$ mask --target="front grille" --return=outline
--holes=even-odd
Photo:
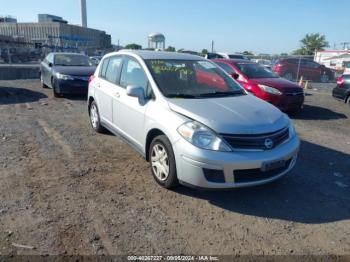
[[[227,143],[233,147],[233,149],[256,150],[269,150],[274,148],[286,141],[289,137],[289,128],[284,128],[284,129],[271,133],[255,135],[229,135],[223,134],[222,136]]]
[[[304,91],[300,88],[289,88],[284,92],[283,93],[284,95],[289,96],[304,96]]]
[[[280,174],[287,170],[290,166],[292,159],[286,161],[285,166],[271,170],[267,171],[263,171],[260,169],[248,169],[236,170],[233,172],[234,176],[234,179],[235,183],[241,183],[254,182],[271,178]]]
[[[89,80],[89,76],[73,76],[73,77],[75,80],[88,81]]]

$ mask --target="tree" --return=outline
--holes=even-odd
[[[255,55],[251,52],[249,51],[245,51],[244,50],[243,55],[247,55],[250,56],[248,55],[252,56]]]
[[[175,47],[169,46],[167,46],[169,47],[165,49],[165,51],[172,52],[176,52],[176,51]]]
[[[207,49],[203,49],[201,53],[205,55],[208,54],[208,50]]]
[[[306,34],[306,35],[301,41],[300,39],[301,47],[293,52],[293,54],[298,55],[314,55],[315,52],[324,50],[324,48],[329,47],[329,43],[326,40],[325,35],[321,35],[318,33],[314,33],[310,34]]]
[[[131,49],[138,50],[142,49],[142,46],[134,43],[130,44],[129,44],[124,47],[126,49]]]

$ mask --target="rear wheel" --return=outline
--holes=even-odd
[[[295,77],[293,73],[291,72],[286,72],[282,77],[290,81],[294,81]]]
[[[97,105],[95,101],[92,101],[90,107],[89,112],[90,118],[90,122],[92,127],[95,131],[99,133],[103,133],[105,130],[105,129],[101,124],[99,112]]]
[[[40,81],[43,89],[44,88],[48,88],[46,84],[44,83],[44,79],[42,73],[40,73]]]
[[[178,185],[178,181],[177,176],[175,159],[172,147],[170,141],[165,135],[161,135],[154,138],[150,146],[149,151],[149,158],[151,165],[151,170],[154,178],[158,184],[165,188],[169,189],[174,187]]]

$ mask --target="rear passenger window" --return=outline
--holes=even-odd
[[[130,58],[126,58],[123,64],[123,68],[121,74],[120,85],[125,88],[130,85],[132,86],[143,87],[146,91],[146,89],[148,82],[147,78],[140,64],[136,61]]]
[[[106,70],[105,77],[106,80],[112,83],[117,83],[117,79],[119,75],[122,61],[122,57],[118,56],[119,57],[113,57],[109,58],[109,62]]]

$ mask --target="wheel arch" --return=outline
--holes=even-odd
[[[90,116],[90,108],[93,101],[95,101],[95,99],[91,96],[89,96],[88,101],[88,112]]]
[[[164,132],[157,128],[154,128],[150,130],[149,131],[147,134],[145,146],[145,157],[147,161],[149,161],[149,157],[148,152],[149,152],[149,148],[154,138],[160,135],[167,135]]]

